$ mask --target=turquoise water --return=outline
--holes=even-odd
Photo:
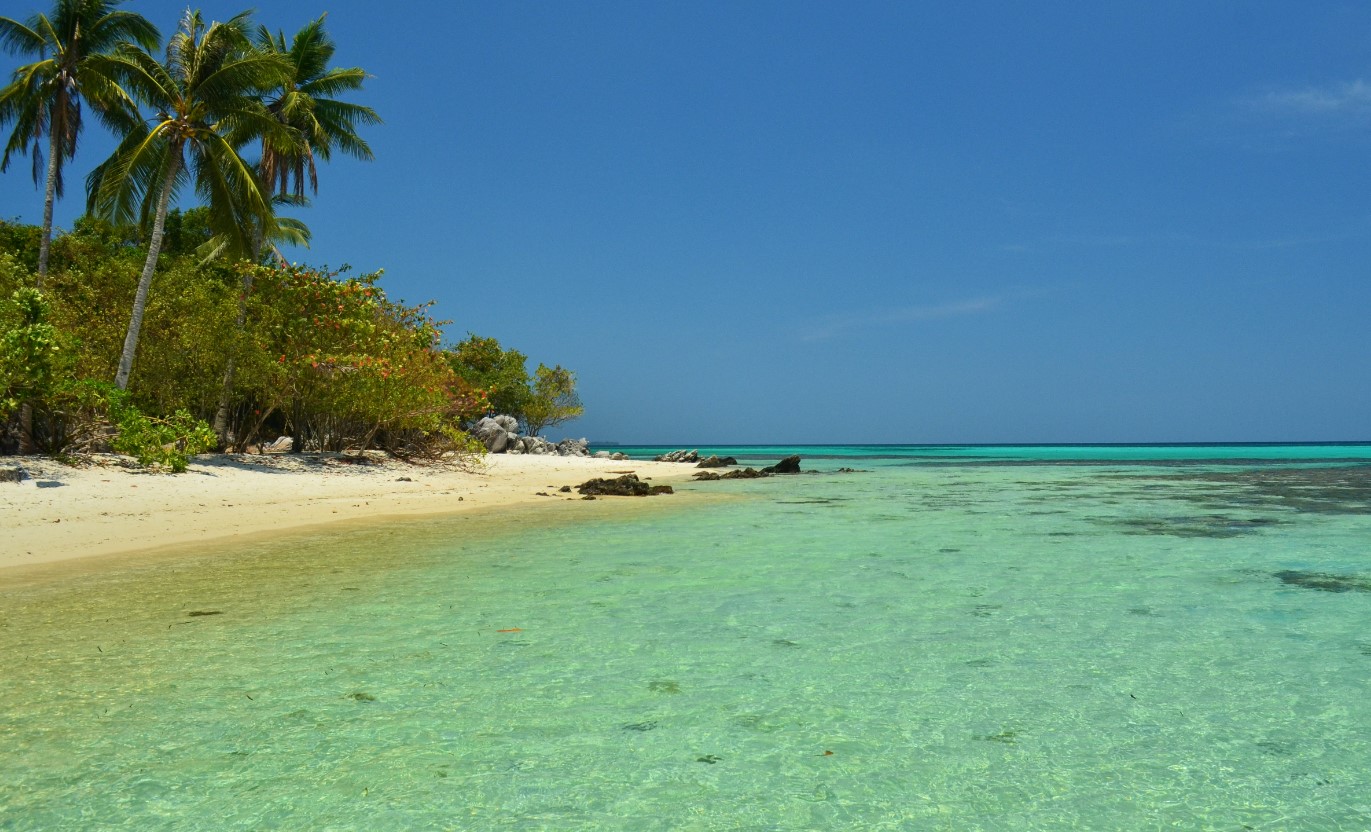
[[[1059,462],[1080,464],[1114,462],[1185,462],[1302,464],[1308,462],[1371,462],[1371,443],[1278,444],[1274,443],[1214,444],[1193,443],[1189,444],[1111,445],[817,445],[795,446],[735,445],[690,446],[704,454],[733,456],[745,464],[752,461],[773,461],[780,456],[797,453],[812,461],[837,460],[872,460],[882,464],[948,462],[954,463],[997,462],[1025,464]],[[623,452],[633,458],[648,459],[683,446],[615,446],[596,446],[591,449]]]
[[[503,518],[430,520],[309,535],[47,581],[0,584],[0,829],[455,829],[1368,830],[1371,814],[1371,466],[1354,461],[1366,448],[1291,448],[1257,465],[1245,454],[1120,463],[1025,449],[991,460],[983,449],[911,460],[909,453],[851,453],[811,465],[864,471],[698,484],[650,501],[568,502]]]

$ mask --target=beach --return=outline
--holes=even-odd
[[[27,456],[19,460],[29,477],[20,483],[0,483],[0,528],[4,528],[4,544],[0,548],[0,569],[204,544],[244,536],[269,534],[340,522],[492,510],[529,504],[581,500],[574,487],[589,479],[632,473],[661,485],[689,479],[694,466],[666,463],[539,455],[489,455],[464,468],[411,464],[378,455],[347,457],[340,455],[206,455],[193,458],[187,472],[169,475],[134,466],[127,458],[109,454],[86,457],[79,466]]]

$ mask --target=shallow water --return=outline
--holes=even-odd
[[[521,524],[462,518],[289,538],[213,558],[196,556],[0,591],[0,829],[846,829],[1031,830],[1035,829],[1368,830],[1371,820],[1371,466],[1325,462],[1357,455],[1289,452],[1261,465],[1104,462],[944,459],[930,465],[895,454],[821,460],[867,471],[694,485],[738,499],[640,510],[575,522],[529,514]]]

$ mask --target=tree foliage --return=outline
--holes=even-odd
[[[41,292],[34,288],[24,287],[15,290],[7,301],[0,303],[0,419],[8,418],[24,401],[46,397],[52,393],[61,351],[58,332],[48,321],[48,305]]]
[[[139,373],[120,402],[147,416],[152,426],[178,425],[191,433],[178,411],[195,420],[208,419],[216,410],[225,355],[238,354],[242,374],[230,406],[232,446],[238,449],[282,435],[292,435],[303,450],[385,449],[416,458],[470,448],[461,426],[490,408],[484,391],[457,376],[440,346],[442,334],[427,305],[411,306],[390,301],[380,285],[380,272],[357,276],[299,266],[202,263],[192,249],[196,234],[192,215],[184,250],[165,256],[158,270],[160,291],[148,303]],[[32,395],[41,401],[37,428],[44,448],[57,451],[73,443],[99,446],[101,419],[114,430],[138,428],[141,436],[157,432],[114,411],[106,394],[93,395],[90,380],[108,379],[118,359],[123,322],[120,313],[136,291],[142,258],[135,245],[105,221],[87,220],[55,242],[52,274],[43,312],[44,343],[56,343],[51,385],[1,369],[6,400]],[[0,305],[7,356],[0,367],[35,369],[33,330],[19,325],[20,308],[12,301]],[[21,251],[0,253],[0,297],[29,296],[31,277]],[[243,300],[249,312],[243,327],[236,326],[243,272],[251,272],[254,292]],[[0,241],[31,239],[0,221]],[[36,322],[41,315],[30,310],[24,320]]]
[[[468,337],[446,351],[445,356],[456,374],[472,386],[485,391],[492,412],[512,415],[522,422],[530,435],[538,435],[543,429],[569,421],[583,414],[584,409],[575,388],[575,374],[559,365],[551,368],[540,363],[531,378],[527,370],[525,354],[515,349],[503,349],[497,339],[468,333]]]
[[[243,255],[254,251],[254,229],[275,227],[273,208],[250,165],[237,152],[245,136],[268,136],[282,143],[294,141],[289,131],[269,116],[259,97],[287,77],[289,67],[280,56],[254,50],[247,34],[249,22],[246,12],[223,23],[206,24],[198,12],[187,10],[160,63],[137,44],[122,43],[112,55],[95,55],[91,59],[99,70],[123,83],[140,103],[158,113],[151,126],[130,129],[113,156],[91,175],[92,208],[115,222],[127,223],[152,217],[147,257],[136,293],[114,384],[123,390],[128,386],[150,287],[158,259],[171,197],[188,177],[210,208],[210,223],[220,243],[217,249]]]
[[[351,278],[305,267],[244,266],[255,270],[253,309],[244,352],[251,371],[239,394],[255,402],[253,410],[280,412],[294,433],[312,447],[335,449],[381,445],[397,451],[412,445],[420,434],[456,440],[462,422],[489,406],[483,393],[458,379],[439,351],[440,327],[428,313],[429,305],[408,306],[390,301],[378,285],[380,272]]]
[[[543,429],[569,421],[582,415],[584,408],[575,389],[575,374],[559,365],[551,368],[540,363],[535,372],[529,396],[525,404],[522,418],[531,435],[538,435]]]
[[[519,350],[502,348],[497,339],[469,333],[465,339],[445,351],[445,357],[455,373],[471,387],[485,391],[492,412],[517,416],[522,415],[529,392],[529,378],[526,367],[527,357]]]
[[[187,456],[213,446],[238,450],[287,434],[299,450],[386,449],[406,457],[431,456],[475,447],[461,428],[491,410],[513,413],[535,431],[580,415],[574,373],[541,365],[530,377],[525,354],[474,334],[448,350],[428,304],[412,306],[387,299],[379,272],[357,276],[263,259],[264,244],[308,241],[308,228],[274,213],[280,204],[302,205],[317,188],[317,163],[337,152],[365,160],[373,155],[358,129],[381,122],[373,109],[343,100],[369,77],[359,68],[330,67],[336,49],[319,16],[291,38],[252,25],[247,12],[218,24],[189,9],[159,58],[157,29],[138,15],[115,9],[123,0],[53,0],[53,11],[21,23],[0,16],[0,47],[33,57],[0,92],[0,126],[14,126],[0,157],[0,171],[18,154],[31,156],[37,182],[47,141],[48,194],[42,227],[0,220],[0,453],[13,449],[13,436],[29,436],[46,451],[117,449],[173,470],[184,469]],[[117,137],[119,149],[87,176],[87,213],[69,233],[51,236],[51,202],[62,189],[62,167],[75,153],[83,101]],[[200,205],[177,210],[174,200],[191,191]],[[261,148],[259,161],[243,158],[248,147]]]

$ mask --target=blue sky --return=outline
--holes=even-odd
[[[264,4],[259,19],[289,32],[325,10],[344,65],[361,65],[375,76],[362,96],[387,122],[368,134],[378,160],[329,164],[306,219],[316,242],[299,260],[385,272],[389,294],[413,301],[433,299],[454,340],[470,330],[577,371],[588,414],[559,433],[628,443],[1250,441],[1371,439],[1371,174],[1371,5],[1333,2],[931,3],[897,2],[475,2],[390,4],[345,2]],[[0,179],[0,213],[36,222],[42,207],[22,162]],[[183,3],[134,1],[128,4],[170,31]],[[110,145],[93,128],[72,171],[82,177]],[[76,216],[78,198],[59,205],[59,226]],[[204,5],[207,16],[225,18],[242,6]]]

